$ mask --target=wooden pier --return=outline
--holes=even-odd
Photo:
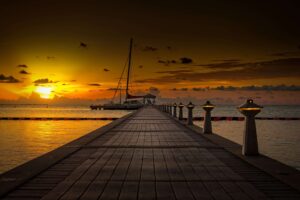
[[[145,107],[106,126],[84,136],[51,152],[31,161],[4,174],[0,175],[0,198],[9,200],[26,199],[41,199],[45,200],[68,199],[182,199],[235,199],[240,200],[255,199],[300,199],[300,172],[294,169],[264,156],[246,157],[241,155],[241,146],[214,134],[208,135],[201,134],[201,129],[194,126],[187,126],[170,116],[152,107]]]

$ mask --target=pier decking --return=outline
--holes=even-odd
[[[66,199],[195,199],[236,199],[240,200],[255,199],[300,199],[299,189],[288,184],[289,179],[283,181],[272,175],[272,172],[263,170],[256,165],[267,163],[266,158],[251,158],[249,162],[234,153],[234,144],[217,136],[202,136],[194,127],[186,127],[166,114],[161,112],[153,107],[145,107],[130,115],[120,119],[105,127],[97,130],[56,150],[23,165],[0,176],[0,196],[4,199],[41,199],[45,200]],[[277,163],[290,173],[295,173],[296,181],[299,181],[299,172]],[[289,174],[278,174],[284,176],[289,176]]]

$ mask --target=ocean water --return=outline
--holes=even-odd
[[[52,121],[20,120],[14,121],[0,120],[0,174],[19,165],[27,161],[39,156],[88,133],[110,122],[111,121],[79,121]],[[259,146],[260,151],[264,154],[300,170],[300,149],[298,145],[300,142],[300,125],[299,121],[257,120],[257,127]],[[91,110],[87,107],[80,106],[72,107],[19,106],[0,106],[0,117],[121,117],[129,113],[128,111],[117,111]],[[241,144],[243,134],[244,122],[236,121],[221,121],[217,122],[213,122],[213,131],[217,134]],[[265,117],[300,117],[300,106],[266,106],[258,116]],[[237,110],[235,106],[218,106],[212,111],[212,116],[242,116]],[[194,111],[194,116],[203,116],[204,112],[198,105]],[[203,122],[199,121],[195,124],[201,126]]]
[[[74,121],[70,120],[60,121],[55,121],[49,120],[45,121],[31,120],[0,120],[0,174],[19,165],[67,143],[111,122],[107,120],[105,121],[100,120]],[[93,111],[86,107],[81,106],[73,107],[59,107],[31,106],[22,106],[12,107],[2,106],[0,109],[0,117],[121,117],[129,113],[128,111],[107,111],[101,110]]]
[[[300,170],[300,149],[299,145],[300,141],[300,120],[256,120],[258,143],[260,153],[261,153],[281,162]],[[242,144],[245,121],[213,121],[212,125],[214,133],[237,143]],[[264,106],[261,112],[256,116],[261,117],[300,117],[300,106]],[[235,106],[217,106],[212,112],[212,116],[243,116],[237,109]],[[204,111],[199,106],[195,108],[195,116],[204,116]],[[195,124],[199,126],[203,127],[203,121],[196,121]]]

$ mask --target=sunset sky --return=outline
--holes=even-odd
[[[72,99],[111,99],[127,58],[130,37],[134,38],[133,59],[133,69],[131,85],[131,94],[143,94],[151,92],[163,99],[177,98],[198,101],[209,99],[219,103],[238,103],[249,97],[256,98],[260,103],[271,104],[300,104],[300,13],[297,1],[257,0],[250,1],[218,0],[203,1],[195,0],[176,1],[166,0],[139,1],[53,0],[25,0],[1,0],[0,5],[0,98],[4,102],[17,101],[21,99],[56,101],[66,101]]]

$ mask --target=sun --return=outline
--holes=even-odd
[[[39,86],[35,89],[35,93],[36,91],[40,96],[41,98],[48,99],[52,99],[54,96],[53,92],[53,88],[45,86]]]

